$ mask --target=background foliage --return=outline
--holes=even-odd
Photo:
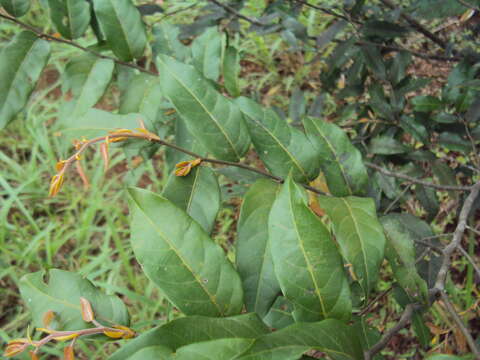
[[[87,319],[80,298],[87,298],[99,323],[108,327],[129,326],[140,334],[136,339],[105,342],[111,332],[75,342],[76,358],[142,359],[197,358],[213,359],[386,358],[472,359],[480,357],[478,313],[479,161],[480,122],[478,25],[480,1],[444,0],[246,1],[41,0],[1,0],[0,101],[0,202],[1,339],[15,351],[28,325],[73,332],[100,326]],[[59,358],[62,348],[41,346],[41,352]],[[57,173],[50,184],[50,198],[48,184],[57,163]],[[88,147],[98,144],[97,151],[82,151]],[[46,325],[45,314],[56,314]],[[37,329],[32,342],[42,337]]]

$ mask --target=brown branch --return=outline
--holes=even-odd
[[[406,180],[410,182],[428,187],[434,188],[438,190],[449,191],[470,191],[472,188],[472,186],[465,186],[445,185],[437,184],[421,180],[417,178],[404,174],[394,172],[383,168],[375,164],[366,162],[365,165],[387,176],[394,177]]]
[[[293,0],[296,2],[302,4],[306,6],[322,12],[329,15],[345,20],[348,22],[349,22],[352,20],[347,17],[341,14],[336,13],[336,12],[331,10],[327,8],[322,7],[306,2],[308,1],[300,0]]]
[[[401,11],[400,16],[408,23],[418,32],[422,34],[429,39],[435,43],[443,49],[447,49],[447,43],[431,32],[422,25],[416,20],[410,16],[402,12]],[[396,6],[392,1],[388,0],[380,0],[383,4],[393,10],[396,10]]]
[[[463,0],[457,0],[457,2],[458,2],[464,6],[470,9],[474,10],[478,12],[480,12],[480,8],[475,6],[474,5],[467,2]]]
[[[57,37],[44,33],[40,30],[17,19],[13,17],[0,13],[0,17],[17,24],[25,29],[30,31],[34,33],[39,38],[57,42],[69,45],[100,58],[105,59],[111,60],[120,65],[126,66],[154,76],[158,76],[158,74],[154,72],[141,67],[133,63],[123,61],[116,58],[104,55],[88,48],[84,47],[77,43],[73,41]]]
[[[447,274],[451,263],[451,257],[453,253],[461,243],[465,231],[467,227],[467,222],[472,206],[480,191],[480,181],[470,188],[470,192],[463,205],[459,217],[458,223],[453,235],[452,241],[443,249],[443,261],[437,276],[434,288],[441,292],[444,291]]]
[[[471,335],[470,332],[458,314],[453,305],[450,301],[447,295],[444,291],[441,291],[440,294],[442,301],[445,305],[446,309],[453,319],[465,338],[470,348],[476,359],[480,359],[480,352],[478,349],[475,341]]]
[[[378,342],[368,350],[364,354],[365,360],[372,360],[377,353],[387,346],[389,342],[398,332],[404,328],[410,323],[411,319],[415,312],[417,310],[421,308],[421,305],[417,304],[408,304],[405,309],[400,319],[395,326],[388,330]]]
[[[226,4],[221,3],[220,1],[214,0],[207,0],[213,3],[222,8],[236,17],[240,18],[249,22],[254,25],[260,26],[264,26],[265,24],[255,19],[253,19],[244,15],[243,15],[233,8]]]
[[[165,141],[156,135],[147,131],[140,132],[135,132],[128,130],[119,130],[106,136],[99,137],[83,142],[76,152],[66,160],[61,161],[63,165],[56,177],[63,177],[65,173],[72,164],[79,159],[81,154],[92,145],[101,142],[116,142],[128,138],[134,138],[141,139],[160,144],[186,154],[194,158],[199,159],[203,162],[226,166],[231,166],[244,169],[261,175],[280,183],[284,182],[283,178],[271,174],[267,172],[251,166],[241,163],[215,159],[206,157]],[[318,189],[308,185],[302,184],[305,189],[320,195],[329,195]]]

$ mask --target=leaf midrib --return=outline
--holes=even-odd
[[[251,118],[248,114],[244,114],[247,116],[251,119],[267,132],[275,142],[279,143],[278,144],[291,160],[292,163],[299,169],[303,176],[308,179],[308,176],[306,172],[297,160],[284,145],[275,135],[272,131],[265,126],[262,122],[252,117]],[[292,136],[291,131],[289,128],[290,132],[291,136]],[[265,117],[265,112],[263,114]],[[291,138],[292,141],[292,137]]]
[[[229,144],[235,155],[240,160],[240,156],[237,151],[232,141],[228,135],[212,113],[208,110],[200,100],[180,78],[175,75],[172,71],[168,70],[171,76],[173,76],[177,82],[181,84],[181,85],[194,99],[198,103],[220,131]],[[159,56],[157,60],[162,62],[166,69],[170,69],[166,64]],[[217,96],[222,96],[219,94],[214,94]]]
[[[178,258],[184,265],[187,268],[201,288],[207,295],[212,303],[218,310],[221,315],[225,314],[224,313],[219,305],[215,300],[215,298],[208,290],[204,285],[202,281],[198,278],[196,274],[190,266],[189,264],[184,261],[183,257],[179,254],[177,250],[173,245],[170,239],[161,231],[157,227],[155,223],[147,214],[140,205],[136,199],[135,203],[140,211],[141,211],[152,226],[168,245],[172,251],[176,254]]]

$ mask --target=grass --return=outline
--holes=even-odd
[[[43,78],[28,107],[0,136],[0,338],[2,342],[24,336],[30,317],[19,295],[17,284],[22,275],[44,269],[58,268],[79,272],[108,294],[116,294],[122,297],[129,309],[134,330],[141,331],[169,320],[178,315],[158,290],[143,274],[135,260],[129,242],[129,221],[124,189],[129,182],[125,156],[118,150],[112,158],[111,169],[106,175],[99,152],[89,152],[83,162],[91,186],[84,190],[81,180],[71,171],[62,192],[54,199],[47,198],[50,178],[54,172],[55,163],[72,151],[57,134],[58,128],[54,120],[61,104],[58,89],[61,80],[54,75],[62,72],[67,60],[79,52],[70,47],[56,44],[47,71],[53,78]],[[317,76],[324,66],[320,63],[291,69],[311,59],[299,59],[299,53],[285,51],[285,46],[278,36],[263,36],[250,33],[237,42],[246,60],[251,61],[241,79],[241,88],[260,97],[266,103],[278,106],[286,111],[293,88],[302,86],[310,89],[313,75]],[[230,260],[234,259],[232,232],[235,228],[238,202],[230,201],[219,214],[214,236],[216,240],[228,253]],[[463,260],[459,260],[454,267],[466,272],[465,285],[459,290],[450,289],[453,298],[460,308],[466,309],[476,305],[473,268]],[[141,165],[140,172],[144,172],[140,178],[142,185],[154,191],[160,192],[166,180],[162,153],[155,161]],[[104,359],[117,345],[100,342],[78,342],[79,358]],[[392,323],[387,314],[398,314],[402,309],[388,296],[381,304],[382,309],[375,314],[374,324],[388,328]],[[451,328],[450,323],[442,308],[437,305],[430,311],[429,320],[434,326]],[[302,21],[311,29],[322,30],[325,25],[316,11],[306,11]],[[19,29],[2,21],[0,25],[0,45],[5,44]],[[103,101],[111,105],[118,101],[118,96],[113,88]],[[193,14],[179,13],[172,21],[189,22]],[[440,233],[452,219],[452,213],[439,224],[434,224]],[[28,15],[25,22],[39,25],[40,16]],[[384,281],[380,283],[379,290],[385,290],[392,279],[385,273]],[[189,6],[193,1],[179,1],[171,11]],[[329,114],[334,112],[336,104],[331,100],[327,103]],[[246,14],[252,16],[258,15],[255,8],[246,8]],[[49,346],[52,355],[58,357],[59,351]],[[412,333],[404,330],[403,336],[411,339]],[[473,255],[474,249],[472,244],[467,250]],[[315,91],[306,94],[310,101]]]

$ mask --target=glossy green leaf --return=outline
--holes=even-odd
[[[364,351],[370,349],[381,339],[381,335],[379,331],[375,328],[369,326],[366,321],[364,317],[355,317],[354,319],[353,328],[359,340]],[[379,353],[372,359],[379,360],[384,359]]]
[[[136,74],[129,82],[129,84],[125,91],[121,93],[119,113],[122,114],[135,113],[139,113],[145,116],[149,121],[151,123],[155,121],[160,107],[160,103],[161,91],[159,78],[151,76],[147,74]]]
[[[220,70],[223,59],[223,50],[225,42],[225,35],[219,32],[216,27],[210,27],[201,35],[194,40],[191,46],[193,62],[195,67],[205,78],[217,81],[220,75]]]
[[[298,321],[314,321],[330,317],[342,319],[348,319],[351,314],[351,307],[350,292],[341,257],[329,233],[318,217],[310,210],[306,203],[305,192],[288,177],[276,199],[270,213],[269,220],[269,239],[275,271],[283,293],[286,298],[294,303],[295,307],[294,317]]]
[[[174,140],[176,145],[182,148],[202,156],[206,156],[206,151],[196,138],[190,133],[183,118],[176,113],[175,120],[175,133]],[[194,159],[192,157],[186,154],[171,148],[167,148],[166,151],[167,158],[167,162],[169,169],[173,172],[176,164],[182,161],[190,160]]]
[[[220,188],[216,175],[209,167],[203,166],[198,166],[191,171],[186,177],[180,177],[172,173],[161,195],[183,210],[201,225],[205,232],[211,233],[214,225],[217,214],[220,208]]]
[[[385,231],[387,242],[385,254],[391,266],[396,279],[408,294],[414,298],[422,298],[428,301],[428,291],[426,282],[420,277],[416,269],[416,255],[414,237],[409,229],[402,220],[403,217],[412,215],[406,214],[390,214],[381,218],[380,220]]]
[[[47,272],[43,271],[27,274],[21,278],[19,284],[21,295],[32,314],[34,327],[43,327],[43,317],[46,312],[53,311],[55,315],[52,326],[56,330],[76,330],[92,326],[83,321],[80,304],[80,297],[84,297],[91,303],[95,318],[106,326],[114,324],[129,326],[129,317],[126,307],[118,297],[101,293],[90,281],[75,273],[56,269],[52,269]],[[48,280],[44,281],[47,274]]]
[[[404,145],[395,139],[387,135],[377,136],[377,137],[373,138],[370,144],[370,149],[369,149],[372,154],[383,155],[392,155],[404,153],[408,151],[408,147]]]
[[[135,339],[131,340],[111,356],[108,360],[121,360],[126,359],[143,348],[157,346],[163,346],[168,347],[174,351],[183,346],[190,344],[219,339],[235,338],[254,339],[268,333],[268,329],[258,317],[256,314],[251,313],[225,318],[217,318],[198,316],[190,316],[178,319],[144,333]]]
[[[190,48],[187,47],[178,40],[178,38],[180,31],[178,27],[174,25],[167,22],[161,22],[160,24],[156,25],[153,29],[154,42],[152,46],[155,55],[164,54],[175,58],[180,61],[185,61],[190,54]]]
[[[257,153],[271,173],[277,176],[285,177],[291,172],[296,181],[304,182],[315,179],[318,174],[318,162],[316,153],[307,137],[302,132],[295,128],[291,127],[272,110],[264,108],[254,101],[244,97],[240,97],[236,101],[243,113],[245,114],[249,131]]]
[[[290,325],[295,322],[293,315],[294,308],[293,304],[284,297],[282,296],[278,296],[268,313],[262,320],[270,327],[274,329],[280,329]]]
[[[320,207],[324,209],[331,220],[333,224],[334,233],[344,259],[352,266],[352,270],[367,296],[375,286],[378,279],[378,274],[380,266],[384,258],[384,251],[386,242],[382,227],[377,218],[375,206],[373,199],[369,198],[350,197],[339,198],[320,196]]]
[[[152,192],[136,188],[129,188],[130,206],[132,215],[131,228],[131,242],[136,257],[146,274],[163,292],[173,304],[186,314],[214,316],[226,316],[239,313],[243,305],[243,293],[240,277],[226,257],[221,247],[215,243],[201,227],[198,223],[170,201]]]
[[[379,50],[376,46],[367,44],[361,47],[363,58],[365,63],[378,79],[385,80],[386,78],[386,72],[385,63],[381,54]]]
[[[366,22],[362,29],[365,36],[370,37],[380,37],[386,39],[390,39],[403,36],[408,33],[408,29],[395,23],[386,21],[375,20],[371,20]]]
[[[232,46],[228,46],[225,51],[225,53],[222,70],[225,88],[232,97],[239,97],[241,92],[239,82],[239,76],[241,68],[240,65],[240,53],[236,48]]]
[[[254,341],[254,339],[228,338],[190,344],[182,347],[174,352],[167,347],[158,345],[143,348],[129,357],[128,360],[193,360],[214,360],[218,359],[227,360],[232,360],[236,358],[248,349]]]
[[[15,36],[13,40],[3,48],[0,55],[0,129],[6,126],[24,107],[28,101],[30,95],[33,90],[40,75],[48,60],[50,52],[50,45],[47,41],[39,39],[33,32],[24,31]]]
[[[359,342],[356,334],[352,328],[337,320],[333,319],[327,319],[322,321],[313,323],[297,323],[285,328],[263,336],[256,340],[252,347],[238,359],[243,360],[251,359],[260,360],[293,360],[297,359],[305,352],[309,350],[317,350],[325,353],[334,360],[359,360],[363,359],[362,349]]]
[[[218,359],[225,360],[233,360],[246,351],[253,343],[254,339],[229,338],[227,339],[220,339],[211,341],[192,344],[179,348],[171,359],[186,360],[214,360]]]
[[[124,61],[128,61],[142,56],[147,42],[145,27],[138,10],[133,4],[131,0],[94,0],[94,9],[97,19],[106,38],[107,43],[117,57]]]
[[[168,98],[185,121],[189,130],[198,140],[202,145],[216,157],[224,160],[237,161],[245,154],[250,144],[250,138],[242,114],[236,105],[216,91],[202,75],[191,66],[179,62],[165,55],[158,55],[157,60],[158,69],[161,75],[161,84],[164,95]]]
[[[431,342],[433,337],[432,332],[431,334],[430,329],[426,324],[426,319],[423,315],[424,310],[420,309],[414,311],[411,319],[412,327],[417,336],[419,343],[425,348],[431,346]],[[397,303],[404,309],[409,304],[418,303],[417,299],[411,296],[401,287],[397,284],[393,284],[393,296]]]
[[[251,186],[244,198],[237,227],[238,235],[236,242],[236,259],[237,269],[242,279],[245,296],[245,303],[248,311],[257,312],[261,317],[265,316],[273,303],[280,290],[279,284],[275,275],[268,239],[268,219],[270,211],[280,186],[271,180],[261,179]]]
[[[461,360],[464,358],[458,356],[443,354],[436,354],[429,356],[425,359],[428,360]]]
[[[141,349],[133,354],[127,358],[122,358],[128,360],[170,360],[172,357],[172,350],[167,347],[157,345],[157,346],[146,347]]]
[[[143,117],[139,114],[120,115],[105,111],[93,108],[91,108],[83,116],[62,116],[60,119],[59,124],[62,137],[62,143],[70,144],[75,139],[80,139],[84,137],[88,139],[99,136],[103,136],[107,135],[109,131],[113,131],[117,128],[128,129],[134,129],[139,127],[139,120]],[[69,114],[67,110],[68,105],[75,105],[70,101],[64,109],[65,113]]]
[[[0,5],[11,15],[15,17],[20,17],[26,14],[30,8],[31,4],[31,0],[0,0]]]
[[[307,117],[304,120],[304,125],[309,139],[314,146],[320,159],[322,169],[329,189],[332,194],[336,196],[359,195],[364,194],[369,181],[367,172],[362,160],[361,153],[352,145],[344,131],[336,125],[319,119]]]
[[[73,98],[71,104],[67,105],[68,111],[64,116],[73,117],[82,116],[100,100],[107,88],[111,80],[115,63],[109,59],[101,59],[90,54],[86,54],[75,57],[67,64],[64,75],[64,79],[62,85],[62,90],[64,93],[71,92]]]
[[[427,95],[429,96],[417,96],[415,97],[411,100],[415,111],[422,112],[429,112],[440,109],[442,105],[441,101],[437,98],[433,96]]]
[[[75,39],[81,37],[87,29],[90,23],[90,5],[88,1],[84,0],[48,0],[50,11],[51,19],[57,30],[62,36],[68,39]]]

